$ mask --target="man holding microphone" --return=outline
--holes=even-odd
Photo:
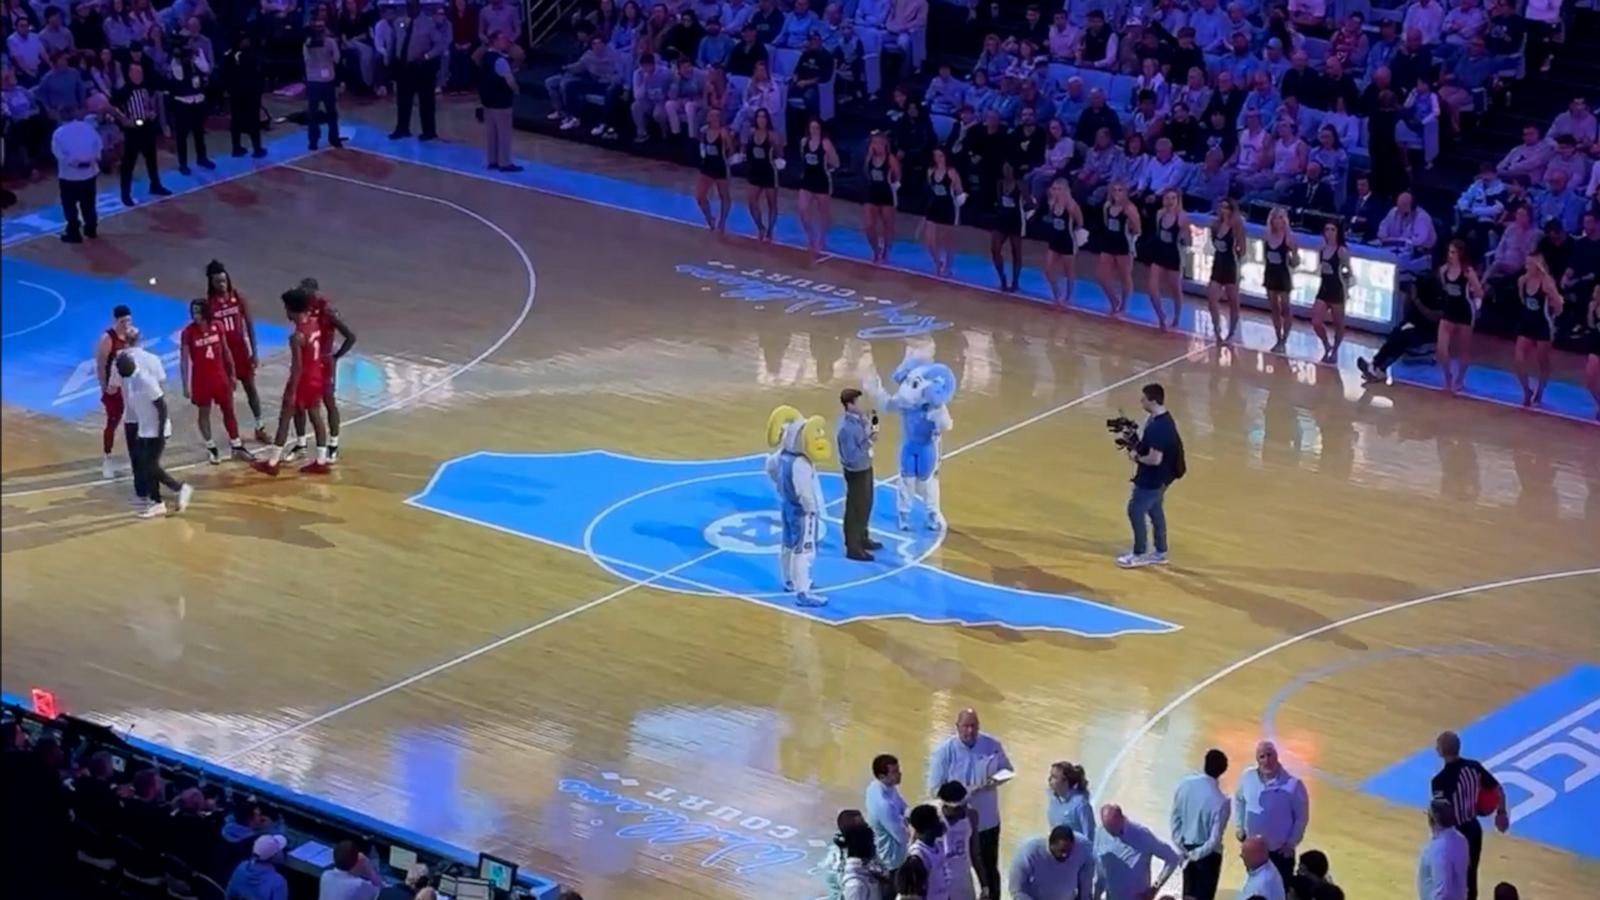
[[[1137,466],[1127,509],[1133,535],[1132,551],[1117,558],[1115,563],[1124,569],[1167,564],[1167,532],[1163,504],[1165,491],[1171,482],[1183,477],[1186,467],[1181,439],[1172,416],[1164,406],[1165,391],[1162,385],[1154,383],[1142,387],[1141,405],[1148,415],[1137,444],[1126,451]],[[1145,523],[1147,517],[1154,531],[1154,552],[1149,552]]]
[[[861,389],[847,388],[841,392],[840,399],[844,412],[837,428],[836,441],[846,486],[846,502],[843,525],[847,558],[859,561],[874,561],[871,551],[882,549],[882,544],[871,539],[869,526],[875,490],[872,462],[873,446],[880,432],[876,412],[869,416],[860,410]]]

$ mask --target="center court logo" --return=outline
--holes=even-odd
[[[1176,632],[1177,625],[1089,599],[988,582],[945,570],[936,559],[943,533],[898,531],[892,487],[879,484],[871,529],[886,548],[872,564],[846,561],[839,540],[844,481],[837,474],[823,473],[825,524],[813,576],[830,601],[826,607],[798,609],[781,583],[775,559],[780,531],[771,483],[764,473],[764,455],[705,460],[655,460],[600,450],[567,453],[476,453],[443,463],[423,492],[407,501],[410,505],[573,551],[621,579],[680,594],[761,605],[832,625],[875,619],[904,618],[923,622],[1053,631],[1098,638]]]
[[[758,268],[745,268],[719,261],[710,261],[702,265],[678,264],[676,272],[724,287],[721,296],[749,303],[784,303],[785,314],[817,316],[859,316],[875,322],[858,330],[857,336],[863,339],[890,339],[923,335],[950,328],[954,324],[917,311],[917,303],[861,294],[854,289],[803,276],[790,275]]]

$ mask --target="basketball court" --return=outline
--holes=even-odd
[[[226,180],[108,220],[86,248],[20,239],[6,248],[4,302],[3,686],[55,690],[68,709],[418,831],[522,862],[603,898],[800,898],[817,895],[835,812],[860,803],[872,755],[893,751],[906,763],[908,800],[921,797],[925,755],[972,705],[1022,773],[1002,791],[1004,854],[1043,828],[1047,768],[1054,759],[1087,765],[1098,801],[1115,801],[1164,834],[1171,791],[1209,746],[1233,759],[1230,792],[1257,739],[1269,733],[1308,781],[1313,819],[1304,849],[1324,848],[1351,897],[1399,897],[1414,879],[1434,734],[1449,727],[1508,780],[1512,834],[1487,839],[1483,879],[1517,881],[1527,897],[1579,896],[1600,877],[1600,433],[1592,424],[1400,387],[1367,392],[1343,369],[1063,314],[844,257],[814,262],[788,247],[710,236],[678,205],[622,195],[562,196],[469,168],[470,147],[410,161],[366,151],[323,152]],[[315,274],[360,341],[340,371],[343,459],[326,480],[204,465],[189,405],[175,403],[176,435],[167,454],[198,489],[193,507],[162,522],[135,521],[125,480],[100,483],[96,386],[84,366],[115,302],[167,353],[214,256],[254,303],[270,420],[287,368],[279,293]],[[908,343],[929,344],[961,379],[942,471],[949,533],[898,532],[886,482],[873,526],[889,547],[872,565],[843,561],[837,520],[830,522],[818,583],[832,602],[796,610],[780,591],[762,428],[774,405],[826,414],[870,366],[887,376]],[[1173,565],[1120,571],[1128,467],[1102,424],[1159,380],[1188,449],[1190,473],[1169,494]],[[898,424],[888,422],[878,476],[891,477]],[[567,193],[584,194],[596,172],[573,170]],[[842,482],[824,479],[833,515],[842,512]],[[1243,879],[1231,845],[1223,885]]]

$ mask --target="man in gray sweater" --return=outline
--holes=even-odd
[[[322,123],[326,123],[328,131],[328,143],[335,148],[344,146],[339,130],[336,74],[340,51],[336,41],[328,36],[325,22],[317,21],[312,24],[310,33],[303,48],[309,149],[314,151],[318,149]]]

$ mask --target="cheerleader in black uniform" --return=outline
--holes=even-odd
[[[1181,196],[1176,189],[1168,189],[1162,193],[1160,206],[1153,218],[1155,232],[1154,239],[1150,244],[1150,261],[1147,267],[1147,282],[1148,294],[1156,316],[1159,330],[1168,331],[1168,321],[1161,302],[1163,293],[1171,298],[1173,306],[1172,325],[1181,327],[1182,292],[1181,273],[1183,250],[1189,239],[1189,220],[1181,202]]]
[[[1244,220],[1235,201],[1224,197],[1218,204],[1210,230],[1211,270],[1207,291],[1208,306],[1216,342],[1232,341],[1236,337],[1241,317],[1238,278],[1239,262],[1245,251],[1246,233]],[[1218,304],[1225,298],[1229,307],[1229,325],[1225,338]]]
[[[1350,272],[1350,254],[1347,246],[1342,222],[1331,221],[1324,224],[1322,234],[1323,243],[1318,256],[1320,282],[1311,313],[1313,329],[1325,349],[1322,361],[1328,364],[1335,363],[1345,332],[1345,304],[1347,297],[1347,285]],[[1330,341],[1324,322],[1325,317],[1331,319],[1334,337]]]
[[[1009,162],[1002,165],[1001,177],[996,187],[991,222],[991,257],[1003,291],[1017,292],[1022,265],[1022,236],[1032,201],[1015,174],[1015,169]],[[1004,250],[1009,243],[1012,260],[1012,275],[1008,282],[1004,258]]]
[[[1562,310],[1563,298],[1543,256],[1536,251],[1527,255],[1525,272],[1517,281],[1519,309],[1515,347],[1515,366],[1519,382],[1523,388],[1523,406],[1531,406],[1542,404],[1543,394],[1551,373],[1551,345],[1555,320]],[[1536,380],[1529,368],[1537,368]]]
[[[806,133],[799,146],[802,169],[798,203],[799,215],[807,236],[808,246],[814,258],[823,256],[827,232],[831,224],[831,172],[839,166],[839,157],[830,139],[825,135],[819,118],[811,118],[807,124]]]
[[[1043,229],[1046,248],[1044,273],[1053,303],[1059,308],[1065,310],[1070,306],[1075,278],[1075,254],[1084,225],[1082,212],[1071,192],[1069,184],[1065,178],[1056,178],[1047,189],[1046,204],[1034,212]]]
[[[1123,181],[1113,181],[1109,188],[1108,195],[1102,207],[1101,230],[1097,248],[1099,254],[1098,271],[1100,282],[1110,304],[1110,317],[1119,318],[1133,290],[1133,261],[1132,250],[1140,235],[1140,213],[1136,204],[1129,198],[1127,186]]]
[[[1596,402],[1596,419],[1600,422],[1600,284],[1596,284],[1588,309],[1587,323],[1589,328],[1588,352],[1585,370],[1585,383]]]
[[[1290,299],[1293,289],[1293,270],[1298,264],[1298,251],[1286,208],[1280,206],[1273,208],[1268,217],[1264,248],[1264,285],[1276,339],[1272,352],[1281,353],[1285,351],[1293,326],[1293,316]]]
[[[1438,271],[1442,312],[1436,344],[1436,358],[1442,372],[1445,392],[1452,394],[1462,389],[1470,358],[1471,341],[1476,314],[1483,295],[1483,288],[1478,275],[1471,265],[1466,242],[1460,238],[1449,243],[1445,262]]]
[[[725,233],[731,205],[729,189],[729,160],[735,152],[736,143],[732,132],[723,126],[721,109],[709,108],[706,115],[706,125],[702,128],[698,142],[699,168],[695,189],[696,201],[704,216],[707,228],[715,233]],[[714,219],[709,200],[709,192],[714,186],[718,195],[719,213]]]
[[[878,131],[870,136],[866,159],[867,195],[864,210],[864,229],[874,263],[886,262],[894,240],[897,193],[901,180],[900,160],[890,151],[889,137],[886,132]]]
[[[954,168],[949,166],[946,151],[941,147],[935,147],[932,151],[929,169],[927,173],[929,200],[922,225],[924,242],[934,265],[934,275],[949,278],[953,254],[949,246],[949,232],[956,222],[959,208],[966,200],[961,178]]]
[[[777,168],[783,157],[783,137],[773,129],[770,114],[764,107],[756,110],[750,135],[746,143],[744,154],[748,184],[747,193],[747,204],[757,230],[758,242],[771,243],[778,215]]]

